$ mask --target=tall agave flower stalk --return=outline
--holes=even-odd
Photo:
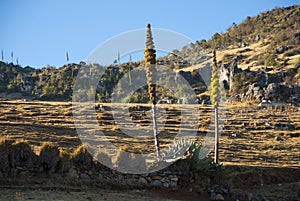
[[[159,141],[158,136],[157,120],[156,116],[157,110],[156,105],[157,101],[156,94],[156,83],[155,85],[156,79],[156,53],[153,40],[151,29],[151,25],[149,23],[146,28],[146,47],[144,50],[144,54],[146,71],[147,83],[148,87],[148,91],[150,99],[150,101],[152,104],[152,114],[153,130],[156,149],[157,155],[157,159],[160,160],[161,158]]]
[[[219,163],[219,159],[218,155],[219,155],[218,151],[219,147],[219,131],[218,126],[219,128],[218,121],[218,109],[220,97],[219,80],[219,75],[218,71],[219,71],[217,63],[216,55],[216,51],[214,49],[213,56],[213,64],[211,82],[211,91],[212,89],[211,96],[211,100],[214,107],[215,113],[215,156],[214,161],[217,165]]]

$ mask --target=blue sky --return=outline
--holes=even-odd
[[[153,28],[160,28],[167,29],[178,32],[187,36],[193,40],[208,39],[216,32],[225,32],[228,27],[234,22],[238,24],[244,20],[247,16],[254,16],[264,11],[270,10],[274,8],[299,4],[299,0],[236,0],[184,1],[175,0],[171,1],[153,0],[149,1],[131,0],[126,1],[74,0],[0,0],[0,22],[1,26],[0,49],[3,49],[5,60],[11,62],[11,53],[13,50],[14,56],[14,62],[18,56],[19,63],[23,66],[29,65],[36,68],[40,68],[48,64],[54,66],[59,67],[66,63],[65,51],[69,51],[70,62],[78,63],[85,60],[93,49],[110,38],[121,33],[135,29],[144,28],[147,23],[151,23]]]

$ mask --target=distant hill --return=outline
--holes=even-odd
[[[300,102],[300,90],[299,86],[300,82],[300,5],[284,8],[277,8],[260,14],[254,17],[247,17],[242,23],[238,25],[234,23],[225,33],[215,33],[209,41],[201,40],[191,44],[179,50],[174,50],[172,54],[180,55],[181,60],[192,61],[188,66],[181,65],[180,69],[186,71],[192,71],[202,67],[201,62],[208,59],[205,55],[211,55],[213,49],[217,49],[217,57],[221,70],[222,79],[225,83],[224,85],[227,90],[227,95],[230,100],[252,100],[271,99],[277,101]],[[228,89],[231,84],[232,88]],[[233,76],[230,75],[232,71]]]
[[[225,33],[215,33],[209,41],[201,40],[184,47],[179,50],[175,50],[167,56],[157,59],[157,64],[170,66],[183,76],[190,84],[201,101],[209,104],[209,96],[207,89],[197,70],[202,62],[209,61],[213,49],[217,49],[217,59],[219,63],[222,77],[229,99],[244,100],[260,100],[264,98],[283,100],[285,95],[293,98],[293,102],[300,102],[300,92],[297,87],[300,83],[300,5],[283,8],[277,8],[260,14],[254,17],[248,17],[240,24],[232,24]],[[0,98],[22,98],[48,100],[72,100],[73,86],[79,69],[87,65],[83,61],[78,64],[67,64],[57,69],[49,66],[37,70],[29,66],[23,67],[10,63],[0,62]],[[100,80],[96,90],[96,100],[103,102],[109,101],[112,95],[113,90],[118,84],[121,88],[122,82],[118,83],[122,76],[131,83],[131,75],[127,72],[141,65],[142,62],[130,62],[109,67]],[[148,102],[147,89],[145,86],[131,97],[124,97],[123,101],[140,102]],[[158,88],[158,95],[162,98],[174,99],[171,93],[162,88]],[[125,90],[117,92],[127,95]],[[167,80],[171,84],[175,80]],[[88,73],[85,79],[89,79]],[[93,94],[92,90],[87,94]],[[180,96],[179,92],[175,96]]]
[[[246,69],[257,70],[261,68],[271,68],[276,72],[293,68],[300,62],[300,5],[283,8],[277,8],[260,14],[254,17],[247,17],[242,23],[238,25],[234,23],[229,27],[225,33],[215,33],[209,41],[201,40],[189,45],[191,46],[175,51],[180,55],[185,55],[184,58],[188,60],[195,61],[199,60],[197,53],[201,48],[202,51],[211,52],[211,50],[216,49],[218,53],[218,60],[224,64],[232,62],[234,59],[238,58],[238,64],[240,68]]]

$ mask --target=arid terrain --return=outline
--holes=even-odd
[[[276,200],[299,196],[300,188],[300,113],[297,106],[286,105],[285,107],[258,109],[255,104],[239,104],[226,105],[220,109],[221,134],[220,141],[220,161],[227,171],[226,180],[232,192],[244,191],[262,194],[266,197]],[[0,134],[2,139],[19,139],[28,140],[34,151],[38,153],[42,142],[53,142],[63,149],[70,152],[81,144],[76,132],[72,110],[75,106],[67,102],[39,102],[3,101],[0,105]],[[143,151],[154,152],[155,148],[152,139],[138,139],[130,138],[120,132],[119,125],[134,122],[135,127],[126,126],[134,132],[150,124],[149,110],[139,111],[137,105],[114,105],[111,112],[110,104],[106,104],[104,108],[96,112],[99,125],[109,140],[116,145],[127,149],[132,152]],[[195,121],[195,114],[201,114],[196,123],[197,135],[197,140],[203,142],[204,137],[211,129],[211,107],[203,105],[158,105],[162,112],[158,119],[158,123],[165,123],[159,136],[163,147],[169,146],[178,131],[183,113],[190,108],[199,108],[199,113],[191,113],[186,116]],[[8,190],[1,190],[1,196],[10,196],[15,197],[17,192],[22,192],[28,200],[31,192],[10,186]],[[54,191],[51,196],[61,193],[68,199],[72,200],[72,196],[81,196],[79,192],[63,193],[64,191]],[[120,117],[124,108],[129,108],[131,119],[112,120]],[[95,197],[97,193],[88,191],[90,195],[81,197],[83,199],[98,200]],[[49,194],[48,189],[39,191],[37,187],[35,196],[43,196]],[[101,194],[110,195],[112,201],[116,192],[106,190]],[[88,124],[87,117],[83,115],[75,118],[82,118],[84,123]],[[112,111],[117,111],[118,115],[112,115]],[[130,194],[125,199],[131,200]],[[6,188],[4,180],[1,185]],[[147,196],[155,196],[148,192]],[[53,199],[57,201],[59,196]],[[41,200],[36,197],[32,199]]]

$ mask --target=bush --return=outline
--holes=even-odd
[[[70,159],[70,155],[68,153],[61,149],[59,149],[59,158],[58,163],[57,163],[55,172],[60,173],[66,173],[70,171],[72,167],[72,164]]]
[[[92,156],[87,150],[84,146],[85,145],[81,145],[75,150],[74,151],[72,155],[72,159],[73,164],[78,170],[82,171],[87,170],[91,168],[93,164],[93,158]]]
[[[235,94],[244,93],[247,89],[248,85],[257,81],[257,77],[250,73],[242,72],[234,75],[233,91]]]
[[[37,160],[38,158],[36,154],[34,153],[29,144],[28,141],[24,140],[20,140],[13,143],[9,150],[9,165],[11,170],[13,170],[17,169],[17,167],[28,170],[34,170],[36,165],[37,165]]]
[[[41,147],[40,158],[40,163],[42,167],[43,170],[50,173],[55,172],[55,168],[59,160],[59,150],[57,146],[56,146],[52,143],[48,142],[44,142]]]
[[[6,140],[4,140],[0,142],[0,171],[5,171],[9,170],[9,150],[11,149],[12,143],[13,142]]]
[[[265,59],[264,64],[266,66],[276,66],[277,65],[276,58],[277,58],[276,55],[272,54],[269,54],[265,56],[264,61]]]
[[[201,149],[204,148],[200,145],[202,144],[193,143],[190,148],[189,151],[191,155],[191,162],[190,169],[202,175],[202,176],[206,176],[210,177],[215,176],[215,174],[221,166],[214,163],[211,157],[208,157],[208,156],[202,159],[199,158]]]

